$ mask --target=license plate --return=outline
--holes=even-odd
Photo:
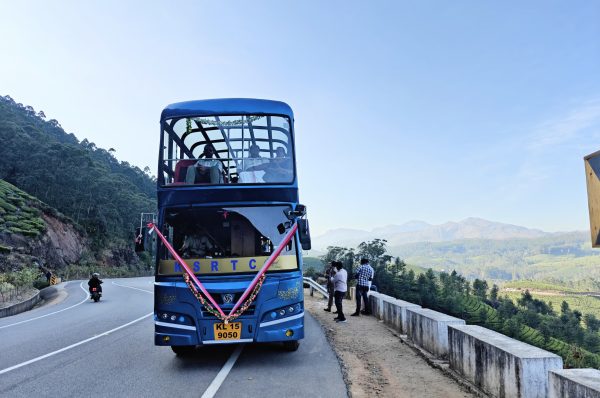
[[[241,338],[242,322],[235,322],[233,323],[227,323],[229,324],[221,323],[214,323],[214,332],[215,340],[238,340]]]

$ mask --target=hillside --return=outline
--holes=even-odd
[[[69,264],[80,262],[84,255],[87,244],[87,239],[84,232],[71,220],[32,196],[20,190],[7,182],[0,180],[0,272],[8,272],[30,266],[36,261],[46,264],[54,269],[65,267]]]
[[[309,253],[316,257],[322,255],[326,246],[356,247],[360,242],[380,238],[387,239],[387,249],[391,255],[402,258],[409,264],[441,271],[456,270],[468,278],[483,278],[500,282],[504,281],[528,279],[548,282],[578,289],[600,289],[600,269],[600,250],[592,249],[589,239],[589,233],[585,231],[558,233],[551,233],[519,226],[489,221],[476,218],[469,218],[459,222],[450,222],[439,225],[431,225],[423,222],[415,221],[400,225],[392,225],[370,231],[337,229],[313,238],[313,247],[318,248]]]
[[[120,162],[113,156],[112,151],[99,148],[87,140],[78,141],[74,134],[67,134],[55,119],[47,121],[43,111],[37,112],[32,108],[18,103],[7,96],[0,98],[0,139],[3,144],[0,148],[0,178],[10,183],[71,218],[75,224],[81,226],[89,238],[94,252],[100,251],[111,242],[129,240],[141,212],[154,212],[156,207],[155,194],[155,180],[145,172],[124,162]]]
[[[422,242],[388,247],[392,255],[399,256],[409,263],[438,270],[456,270],[468,278],[481,278],[499,281],[505,281],[526,279],[556,283],[569,287],[584,289],[593,288],[600,288],[600,250],[592,249],[587,232],[575,232],[566,234],[550,235],[545,237],[533,239],[487,240],[479,239],[444,242]]]

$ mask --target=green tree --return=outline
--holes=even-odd
[[[482,300],[485,301],[487,297],[487,292],[488,286],[487,281],[483,280],[475,279],[473,282],[473,294]]]
[[[496,303],[498,301],[498,297],[499,289],[497,285],[495,283],[490,290],[489,298],[492,303]]]
[[[600,329],[600,320],[594,315],[589,313],[584,315],[584,321],[587,328],[589,330],[597,333]]]

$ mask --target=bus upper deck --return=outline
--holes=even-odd
[[[252,99],[222,99],[215,100],[192,101],[169,105],[161,114],[161,126],[162,130],[158,180],[160,187],[222,185],[255,185],[259,184],[296,186],[293,135],[293,112],[287,104],[275,101]]]

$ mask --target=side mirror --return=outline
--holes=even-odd
[[[286,222],[284,223],[280,223],[277,227],[277,229],[280,234],[284,234],[291,226],[291,222]]]
[[[284,213],[289,220],[293,220],[298,217],[304,217],[306,214],[306,206],[301,204],[297,204],[295,208],[295,210],[285,210]]]
[[[145,250],[144,239],[145,241],[145,235],[143,229],[138,227],[135,232],[135,252],[137,253],[144,252]]]
[[[305,250],[310,250],[311,248],[311,240],[310,235],[309,224],[307,219],[299,219],[298,221],[298,225],[299,237],[302,249]]]

